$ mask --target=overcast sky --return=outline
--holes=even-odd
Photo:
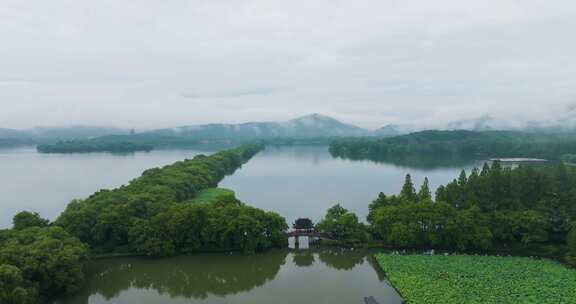
[[[534,119],[548,119],[575,114],[565,109],[576,102],[576,1],[551,0],[396,0],[296,0],[284,1],[262,0],[0,0],[0,127],[23,128],[34,126],[83,124],[149,128],[217,122],[236,122],[289,119],[306,113],[319,112],[365,127],[375,128],[392,122],[431,125],[490,114],[504,121],[524,121]]]

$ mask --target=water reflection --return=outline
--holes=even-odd
[[[426,157],[397,159],[387,162],[357,161],[334,158],[330,155],[327,146],[296,146],[292,147],[270,147],[258,154],[233,175],[226,178],[219,185],[234,190],[238,198],[256,207],[277,212],[286,218],[287,222],[291,223],[298,218],[306,217],[317,223],[325,214],[327,209],[340,202],[345,208],[355,213],[363,220],[368,213],[368,204],[376,198],[380,191],[389,195],[399,193],[406,174],[410,173],[417,188],[427,176],[433,193],[438,186],[456,179],[463,168],[469,172],[474,166],[481,166],[482,162],[467,159]]]
[[[83,289],[77,294],[58,301],[57,303],[88,303],[89,295],[100,294],[107,300],[111,300],[124,291],[131,288],[142,289],[152,289],[161,294],[167,294],[173,297],[182,297],[200,299],[204,299],[210,294],[223,296],[248,291],[269,281],[274,279],[281,267],[285,262],[288,251],[277,250],[255,255],[223,254],[186,256],[162,259],[122,258],[108,259],[96,261],[89,265],[88,271],[90,275]]]
[[[342,291],[331,291],[332,303],[347,303],[336,301],[340,298],[359,298],[356,302],[360,301],[362,296],[377,296],[382,299],[388,299],[389,303],[400,303],[399,296],[384,282],[384,278],[370,260],[373,252],[368,251],[337,249],[322,249],[316,248],[303,250],[277,250],[255,255],[223,254],[207,254],[160,259],[128,258],[118,258],[94,261],[89,266],[87,284],[77,293],[54,302],[58,304],[78,303],[153,303],[161,298],[163,303],[256,303],[272,295],[289,291],[295,292],[304,291],[312,285],[317,285],[312,294],[308,291],[298,295],[304,302],[318,296],[341,283],[347,287]],[[277,303],[293,303],[291,298],[273,300]],[[142,302],[142,298],[145,294],[157,299]],[[335,276],[343,280],[334,282]],[[351,294],[338,296],[339,292]],[[332,272],[337,270],[340,274],[336,275]]]
[[[364,158],[344,157],[332,156],[336,158],[358,161],[367,161],[382,164],[387,164],[396,166],[400,168],[404,168],[409,170],[413,169],[422,170],[450,169],[459,169],[476,165],[482,165],[482,161],[480,161],[471,157],[457,156],[433,155],[406,155],[402,156],[372,157],[368,159]]]
[[[311,250],[297,250],[292,254],[293,256],[293,260],[294,264],[300,267],[308,267],[313,265],[315,261],[315,259],[314,255]]]
[[[349,249],[341,248],[330,248],[332,249],[322,250],[319,253],[319,259],[326,265],[332,268],[340,270],[349,270],[364,262],[364,260],[366,257],[366,251]]]

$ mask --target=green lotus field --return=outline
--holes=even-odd
[[[404,255],[378,254],[376,258],[391,284],[395,287],[408,304],[419,304],[440,303],[445,304],[462,303],[576,303],[576,272],[558,263],[548,260],[517,257],[478,256],[466,255]]]

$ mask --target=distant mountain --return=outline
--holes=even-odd
[[[154,134],[166,136],[191,137],[201,140],[206,139],[255,139],[297,137],[335,137],[368,135],[371,132],[353,125],[344,123],[330,117],[318,114],[311,114],[288,121],[284,122],[253,122],[237,124],[213,124],[186,126],[174,128],[157,130],[148,132]]]
[[[10,129],[0,128],[0,147],[13,146],[26,145],[30,145],[34,143],[31,136],[27,133],[23,131]]]
[[[59,141],[65,141],[79,139],[85,139],[99,137],[109,135],[114,135],[129,134],[130,130],[116,128],[106,127],[78,126],[73,126],[69,127],[38,127],[26,130],[17,130],[4,128],[0,128],[0,146],[34,145],[40,143],[51,143]]]
[[[383,127],[375,130],[371,133],[375,136],[382,137],[392,137],[402,135],[406,133],[402,131],[400,126],[396,125],[387,125]]]
[[[61,127],[39,127],[26,131],[34,138],[39,139],[62,140],[83,139],[111,135],[125,135],[130,133],[130,130],[118,128],[109,127],[87,126],[77,125],[79,126]]]
[[[448,123],[446,129],[451,130],[461,130],[482,131],[486,131],[500,129],[510,129],[510,127],[506,127],[502,128],[501,123],[500,123],[490,115],[484,115],[477,118],[462,120],[457,121]]]
[[[7,139],[17,139],[28,138],[32,136],[28,133],[29,132],[19,130],[3,128],[0,128],[0,138]]]
[[[485,115],[475,118],[451,122],[441,129],[452,130],[490,131],[495,130],[519,131],[535,133],[568,133],[576,131],[576,110],[574,109],[567,108],[563,115],[561,116],[539,120],[534,120],[524,121],[500,119],[494,117],[490,115]]]

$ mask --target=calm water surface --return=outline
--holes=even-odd
[[[227,303],[260,304],[291,304],[295,303],[326,304],[363,304],[365,296],[372,296],[382,304],[400,304],[401,300],[395,291],[388,284],[371,256],[374,252],[354,250],[329,249],[291,251],[287,250],[278,250],[256,255],[224,254],[209,254],[159,259],[123,258],[96,261],[89,265],[89,276],[83,288],[74,295],[57,300],[54,304],[100,304],[109,303],[144,304],[167,303],[171,304],[196,303],[215,304]]]
[[[290,224],[298,217],[308,217],[316,221],[323,217],[327,209],[337,203],[341,203],[344,207],[356,213],[362,221],[368,213],[368,204],[377,197],[378,193],[395,194],[399,193],[406,174],[410,172],[417,189],[426,177],[429,178],[432,191],[457,177],[461,170],[481,166],[484,162],[474,161],[436,161],[432,159],[416,159],[399,163],[377,163],[370,161],[355,161],[333,158],[325,146],[295,146],[293,147],[270,147],[258,154],[233,175],[226,178],[219,186],[234,190],[238,198],[256,207],[280,213]]]
[[[316,220],[322,217],[327,208],[338,202],[365,219],[368,203],[374,199],[380,191],[390,194],[398,193],[406,173],[411,173],[418,186],[428,175],[432,189],[455,178],[461,169],[482,164],[478,162],[452,162],[417,159],[407,163],[376,163],[368,161],[353,161],[331,158],[326,146],[297,146],[293,147],[269,147],[257,155],[233,175],[226,178],[220,185],[235,191],[240,199],[256,207],[278,212],[291,222],[298,217],[309,217]],[[17,148],[13,149],[0,149],[0,228],[10,227],[12,215],[23,209],[38,212],[44,217],[54,220],[72,199],[84,198],[101,189],[117,187],[140,175],[146,169],[172,163],[205,152],[194,150],[159,150],[122,155],[103,153],[71,154],[40,154],[33,148]]]
[[[5,148],[0,150],[0,229],[10,227],[12,216],[23,209],[38,212],[45,218],[54,219],[61,213],[72,199],[84,198],[101,189],[115,188],[140,175],[145,169],[169,164],[186,158],[190,158],[202,152],[193,150],[158,150],[151,152],[141,152],[119,155],[104,153],[66,154],[38,154],[33,146],[23,148]]]

